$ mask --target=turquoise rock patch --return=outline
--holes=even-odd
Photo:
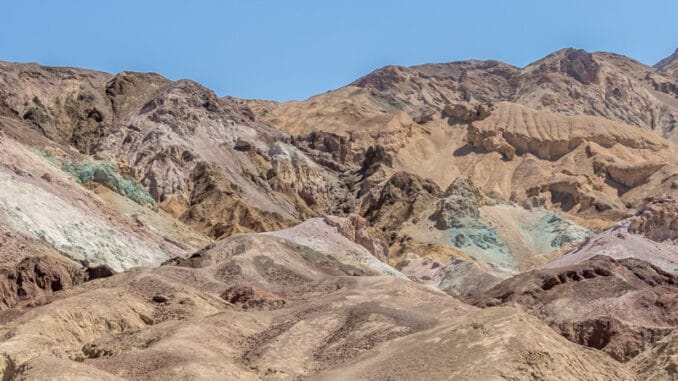
[[[94,161],[80,164],[67,163],[62,165],[62,169],[76,178],[80,183],[95,182],[104,186],[140,204],[156,205],[156,202],[150,194],[140,185],[136,181],[123,177],[113,165],[104,161]]]

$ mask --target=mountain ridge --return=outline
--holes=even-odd
[[[618,55],[564,48],[520,69],[494,60],[381,68],[341,88],[300,101],[281,103],[222,96],[192,80],[172,81],[156,73],[111,73],[0,62],[0,323],[0,373],[4,379],[148,379],[229,377],[247,379],[342,378],[407,379],[458,377],[565,379],[670,379],[675,373],[675,308],[678,241],[678,149],[673,128],[678,109],[677,81],[667,72]]]

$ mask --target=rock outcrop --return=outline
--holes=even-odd
[[[472,146],[501,153],[505,158],[510,160],[516,155],[532,154],[541,159],[553,161],[573,151],[583,143],[592,142],[600,146],[608,148],[618,144],[634,149],[645,149],[656,151],[666,147],[666,143],[658,137],[645,133],[636,127],[610,121],[600,117],[582,116],[565,116],[550,112],[531,110],[517,104],[501,102],[488,118],[473,123],[468,135],[469,142]]]
[[[0,86],[3,90],[3,104],[12,111],[10,115],[58,144],[75,146],[80,152],[102,159],[95,164],[65,162],[65,169],[84,181],[98,181],[126,196],[148,203],[158,203],[159,207],[187,221],[203,227],[203,222],[190,220],[199,206],[191,190],[202,187],[195,181],[202,181],[204,168],[216,168],[220,181],[238,185],[220,198],[225,207],[204,206],[204,210],[215,211],[213,218],[222,218],[221,209],[240,203],[245,203],[240,209],[245,214],[265,216],[236,219],[231,228],[227,226],[208,233],[215,236],[241,231],[261,231],[288,221],[297,222],[312,215],[332,211],[334,196],[327,187],[336,182],[335,175],[286,145],[291,140],[287,136],[255,120],[251,110],[237,99],[218,98],[214,93],[194,82],[186,80],[172,82],[158,75],[125,72],[116,76],[76,69],[57,69],[38,66],[3,63]],[[122,184],[110,168],[122,166],[129,170],[124,181],[143,185],[149,196]]]
[[[115,273],[106,266],[86,267],[66,259],[50,256],[27,256],[15,265],[6,265],[0,268],[0,310],[10,309],[22,304],[37,305],[48,302],[48,298],[57,292],[71,288],[90,280],[111,276]]]
[[[443,230],[461,226],[463,223],[460,221],[465,218],[479,218],[481,214],[479,210],[486,198],[481,192],[479,188],[475,187],[469,178],[457,178],[445,191],[442,198],[436,205],[435,212],[428,218],[434,222],[437,228]]]
[[[400,227],[403,223],[420,218],[421,213],[436,199],[442,195],[440,188],[434,183],[411,173],[399,172],[391,176],[375,198],[368,196],[364,204],[362,213],[372,226],[384,232],[394,231]]]
[[[596,256],[586,261],[565,267],[536,270],[516,276],[501,283],[476,298],[473,303],[484,307],[508,304],[524,306],[528,311],[544,321],[571,341],[605,351],[618,361],[628,361],[656,343],[678,326],[678,277],[643,261],[631,258],[616,260],[606,256]]]
[[[388,258],[388,248],[386,244],[377,238],[372,237],[367,227],[367,222],[365,218],[355,214],[351,214],[346,218],[342,218],[334,216],[325,216],[325,222],[329,225],[335,227],[342,235],[351,240],[364,247],[377,258],[385,263],[389,263]]]
[[[664,380],[672,380],[678,371],[678,358],[675,353],[678,353],[678,330],[674,330],[673,332],[662,339],[652,348],[635,357],[630,363],[631,367],[642,379],[655,381]]]
[[[678,72],[678,47],[674,53],[667,57],[661,60],[656,64],[655,63],[654,68],[658,69],[659,71],[668,75],[672,75],[675,77]]]
[[[520,69],[494,61],[469,61],[404,68],[392,66],[378,70],[345,87],[301,102],[278,103],[253,101],[247,103],[259,119],[291,134],[307,135],[319,130],[350,142],[339,151],[348,150],[362,177],[358,183],[361,196],[381,185],[395,172],[406,172],[431,180],[442,190],[459,176],[470,177],[486,194],[495,193],[500,199],[522,202],[535,197],[545,199],[544,206],[561,210],[589,220],[615,221],[633,214],[646,197],[677,193],[678,187],[671,188],[671,178],[678,170],[674,148],[659,135],[672,139],[678,110],[663,92],[652,90],[652,79],[643,78],[647,75],[666,76],[658,71],[617,55],[565,49]]]
[[[644,235],[650,239],[655,241],[678,240],[678,201],[674,199],[654,199],[646,205],[643,211],[630,220],[629,232]]]

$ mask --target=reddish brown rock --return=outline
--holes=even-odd
[[[502,305],[520,305],[572,341],[603,350],[619,361],[627,361],[651,346],[678,326],[678,277],[646,262],[632,258],[616,260],[606,256],[597,256],[581,263],[559,268],[535,270],[510,278],[469,301],[483,307]]]
[[[68,260],[44,256],[34,256],[25,258],[14,266],[7,266],[0,269],[0,310],[13,307],[23,302],[28,302],[74,286],[83,283],[87,278],[86,269]]]

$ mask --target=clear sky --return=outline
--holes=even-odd
[[[600,0],[526,0],[404,1],[304,0],[178,1],[77,0],[69,1],[0,0],[0,60],[90,68],[114,73],[124,70],[157,72],[172,79],[191,78],[214,90],[220,95],[281,100],[301,99],[342,86],[377,68],[388,64],[409,65],[431,62],[446,62],[465,59],[498,59],[521,67],[553,51],[566,47],[611,51],[629,56],[650,65],[671,54],[678,46],[678,0]]]

